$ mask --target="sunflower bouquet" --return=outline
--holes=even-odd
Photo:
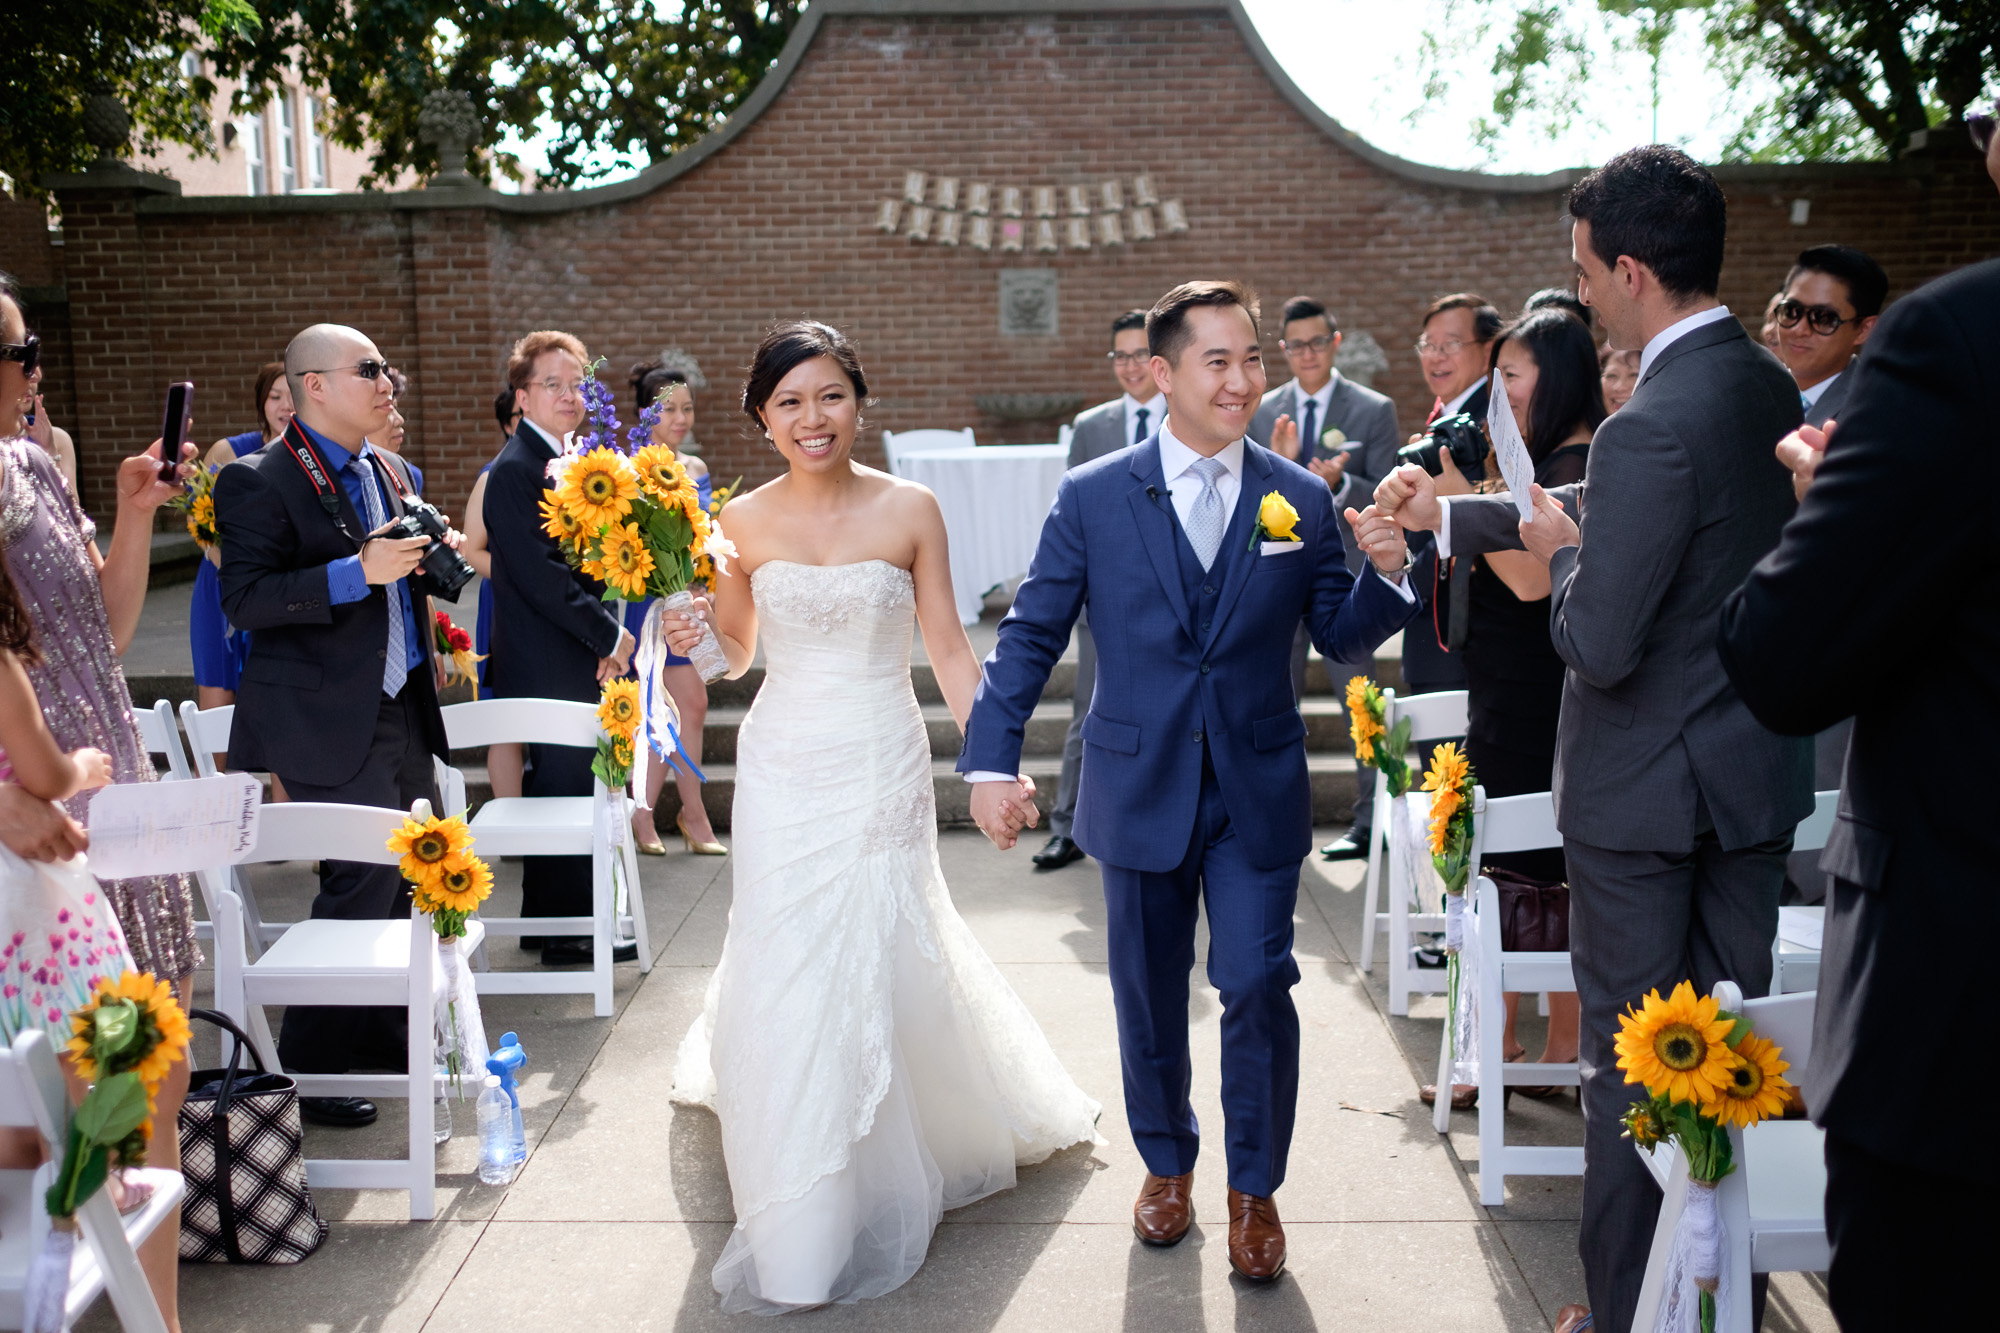
[[[1410,776],[1406,755],[1411,724],[1408,718],[1401,719],[1393,729],[1385,729],[1386,702],[1379,687],[1365,675],[1355,675],[1347,684],[1345,702],[1350,718],[1350,731],[1358,764],[1382,771],[1391,800],[1399,798],[1409,789]]]
[[[446,1070],[463,1100],[462,1074],[468,1070],[483,1071],[488,1053],[474,987],[463,968],[455,941],[466,936],[466,921],[491,894],[493,875],[486,863],[471,852],[473,836],[462,817],[436,818],[426,801],[419,800],[386,845],[397,857],[402,876],[414,886],[413,902],[417,910],[427,916],[443,945],[438,953],[445,983],[438,1017]],[[460,1023],[460,1005],[465,1006],[467,1021]]]
[[[434,645],[439,657],[450,661],[456,678],[464,683],[474,683],[476,664],[486,659],[484,655],[476,654],[471,635],[453,622],[445,612],[434,612]]]
[[[1696,997],[1692,983],[1682,980],[1664,1001],[1656,989],[1620,1018],[1615,1047],[1627,1083],[1642,1084],[1648,1093],[1621,1117],[1628,1137],[1649,1152],[1668,1140],[1678,1145],[1688,1162],[1688,1195],[1674,1238],[1663,1311],[1664,1327],[1713,1333],[1722,1276],[1722,1228],[1714,1186],[1735,1168],[1729,1127],[1744,1129],[1784,1113],[1794,1094],[1780,1046],[1756,1035],[1749,1020],[1724,1008],[1718,996]]]
[[[213,490],[219,467],[211,465],[196,468],[185,488],[168,502],[169,509],[183,516],[188,533],[206,553],[219,547],[219,531],[216,519]]]
[[[1468,877],[1473,829],[1473,799],[1476,780],[1468,761],[1453,742],[1436,746],[1431,765],[1424,777],[1423,790],[1430,794],[1428,842],[1434,866],[1449,895],[1462,895]]]

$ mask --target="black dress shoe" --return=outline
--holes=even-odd
[[[1072,838],[1057,833],[1051,837],[1042,849],[1030,858],[1038,869],[1056,869],[1082,858],[1085,854]]]
[[[378,1117],[377,1107],[370,1101],[356,1097],[299,1097],[298,1102],[301,1118],[306,1122],[329,1127],[359,1127],[373,1123]]]
[[[1371,830],[1365,827],[1353,829],[1321,849],[1322,858],[1331,861],[1361,859],[1368,855],[1368,846]]]
[[[541,950],[547,942],[544,937],[523,935],[518,938],[518,947],[524,952],[533,952]]]
[[[541,960],[544,965],[594,964],[594,941],[589,937],[551,937],[542,945]],[[637,940],[613,941],[613,963],[631,962],[637,959]]]

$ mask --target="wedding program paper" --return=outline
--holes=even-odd
[[[98,790],[89,807],[90,871],[101,878],[123,878],[224,868],[249,854],[255,845],[262,792],[258,780],[249,774],[219,774],[212,777],[180,781],[120,784]]]
[[[1533,521],[1534,511],[1530,488],[1533,482],[1533,464],[1507,398],[1497,369],[1490,378],[1486,426],[1502,474],[1522,521]]]

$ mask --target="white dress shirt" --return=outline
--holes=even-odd
[[[1328,415],[1334,390],[1339,381],[1339,373],[1336,369],[1317,393],[1306,394],[1295,380],[1293,385],[1294,399],[1293,419],[1303,433],[1307,401],[1316,403],[1314,427],[1315,439],[1305,439],[1302,433],[1298,461],[1302,467],[1316,456],[1317,438],[1328,429]],[[1349,503],[1353,479],[1343,474],[1339,485],[1333,488],[1336,510]]]
[[[1126,445],[1141,443],[1145,437],[1138,435],[1138,412],[1144,410],[1147,414],[1145,422],[1146,437],[1162,429],[1165,413],[1164,395],[1157,392],[1150,400],[1142,402],[1128,394],[1122,395],[1123,419],[1124,425],[1123,440]]]
[[[1639,379],[1642,383],[1656,357],[1676,340],[1699,328],[1732,317],[1728,307],[1719,305],[1683,318],[1664,329],[1647,342],[1641,354]],[[1450,540],[1452,497],[1444,497],[1442,505],[1442,522],[1436,545],[1439,560],[1450,559],[1452,554]],[[1824,384],[1832,383],[1831,376]]]
[[[1812,386],[1801,390],[1800,394],[1803,406],[1808,412],[1816,405],[1818,401],[1843,373],[1844,369]]]
[[[1458,414],[1472,395],[1487,384],[1487,377],[1482,376],[1453,399],[1445,402],[1437,414],[1439,419]]]

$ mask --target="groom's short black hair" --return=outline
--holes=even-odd
[[[1254,329],[1259,322],[1259,305],[1257,295],[1243,283],[1226,280],[1197,280],[1180,285],[1163,295],[1147,315],[1146,327],[1150,353],[1173,364],[1194,336],[1187,326],[1188,311],[1198,307],[1240,306],[1248,314]]]
[[[1706,168],[1678,148],[1656,144],[1626,150],[1577,182],[1570,192],[1567,211],[1573,220],[1590,223],[1590,248],[1604,265],[1614,268],[1622,254],[1648,267],[1668,295],[1683,299],[1717,294],[1726,238],[1726,199],[1718,183]]]

